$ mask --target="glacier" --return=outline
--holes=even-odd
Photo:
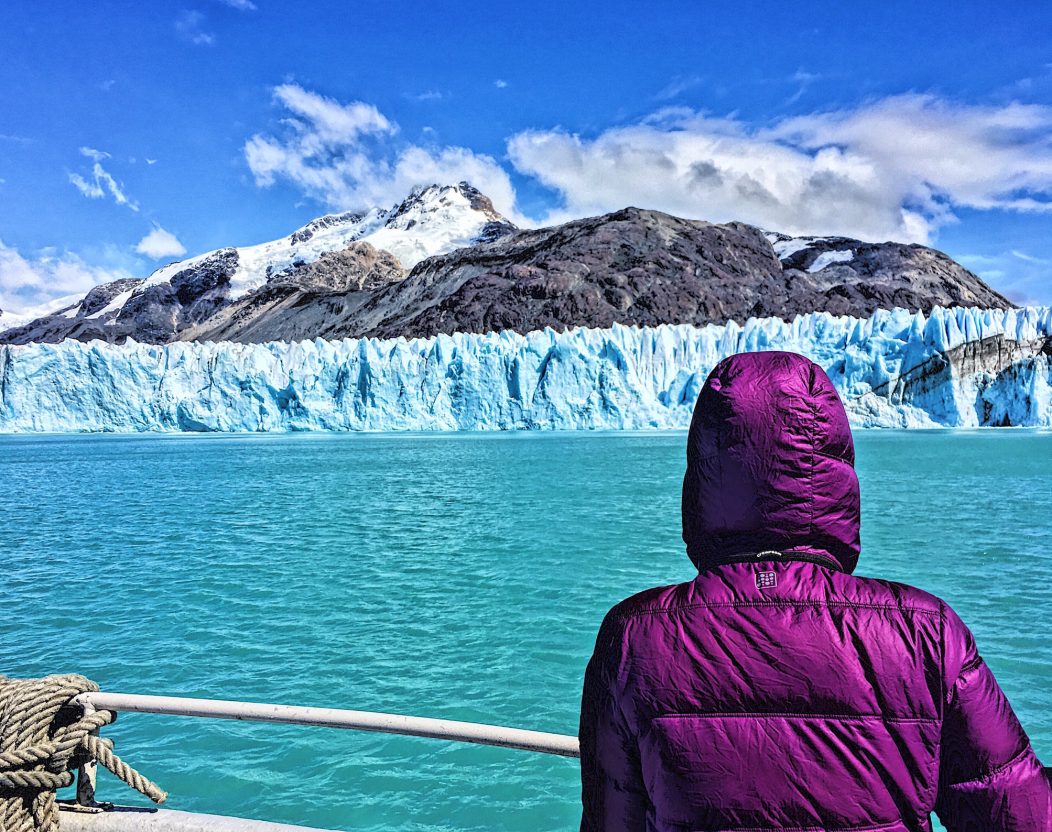
[[[354,339],[249,345],[221,342],[178,342],[162,345],[65,342],[0,347],[0,432],[281,431],[437,431],[527,429],[681,429],[688,426],[696,397],[708,372],[723,357],[742,351],[787,350],[804,354],[824,367],[838,388],[855,427],[974,427],[984,425],[1052,426],[1052,306],[1014,309],[936,308],[928,315],[901,310],[879,311],[867,319],[813,312],[790,321],[768,318],[718,326],[664,325],[643,328],[617,325],[604,329],[442,335],[424,339]]]

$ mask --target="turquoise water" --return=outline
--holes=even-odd
[[[683,434],[417,436],[0,437],[0,671],[15,676],[81,671],[110,690],[243,699],[400,712],[575,733],[581,675],[601,616],[615,601],[642,588],[692,576],[679,539],[679,485],[683,464]],[[916,583],[946,597],[969,622],[1046,763],[1052,758],[1052,434],[1017,431],[861,433],[857,444],[865,510],[861,572]],[[353,732],[125,714],[109,732],[128,759],[171,791],[170,807],[345,829],[571,829],[577,820],[577,770],[575,761],[514,751]],[[100,782],[101,797],[135,803],[135,796],[107,777]]]

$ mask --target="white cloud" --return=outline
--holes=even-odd
[[[241,11],[256,11],[257,7],[252,0],[217,0],[222,4],[234,9]]]
[[[9,328],[15,316],[30,319],[70,304],[96,284],[130,276],[128,272],[89,265],[78,256],[70,253],[40,252],[34,257],[25,257],[16,249],[0,242],[0,308],[4,314],[0,318],[0,328]]]
[[[817,73],[813,73],[806,70],[801,67],[791,76],[791,80],[803,84],[808,84],[820,80],[822,76]]]
[[[955,207],[1046,212],[1052,198],[1052,108],[1014,104],[998,107],[955,105],[930,96],[909,95],[884,99],[854,109],[789,118],[760,129],[733,118],[716,118],[684,108],[668,108],[634,125],[612,128],[589,140],[562,130],[526,131],[508,141],[509,158],[518,171],[534,177],[560,194],[565,205],[546,219],[552,221],[613,210],[631,204],[717,221],[737,220],[792,233],[836,233],[876,240],[928,241],[939,226],[954,221]]]
[[[330,98],[308,91],[292,82],[275,87],[274,98],[296,117],[285,121],[302,134],[306,145],[318,142],[329,144],[353,143],[361,136],[371,134],[394,134],[398,127],[388,120],[375,106],[361,102],[353,102],[344,105]]]
[[[147,165],[152,165],[156,164],[157,160],[149,158],[145,158],[145,163],[146,161]]]
[[[139,241],[134,249],[139,253],[155,259],[167,257],[178,257],[186,253],[186,249],[176,236],[159,225],[155,225],[153,229]]]
[[[1036,257],[1022,251],[1015,249],[1013,249],[1009,252],[1011,256],[1028,263],[1042,265],[1048,265],[1051,263],[1048,259]]]
[[[79,147],[79,152],[84,156],[89,158],[96,162],[100,162],[112,156],[109,153],[85,146]]]
[[[785,107],[795,103],[803,97],[813,83],[821,79],[821,74],[809,72],[800,67],[789,79],[791,81],[799,85],[795,93],[788,98],[785,102]]]
[[[124,192],[122,187],[115,179],[102,165],[103,160],[110,158],[110,154],[87,146],[81,146],[80,154],[94,161],[90,175],[83,175],[72,172],[68,173],[69,182],[84,196],[93,199],[103,199],[108,193],[118,205],[125,205],[133,211],[139,211],[138,204],[130,200]]]
[[[737,220],[794,234],[841,234],[865,239],[931,242],[940,227],[955,222],[961,209],[1052,213],[1052,107],[1017,104],[967,105],[927,95],[905,95],[868,102],[853,108],[784,118],[758,127],[733,116],[720,118],[683,107],[668,107],[636,122],[586,137],[559,129],[521,131],[507,140],[507,165],[468,148],[414,143],[399,134],[397,124],[366,102],[341,103],[291,83],[275,88],[275,99],[286,115],[277,131],[253,135],[243,147],[248,165],[261,188],[283,182],[335,209],[392,204],[414,185],[468,180],[492,197],[497,207],[521,224],[509,170],[551,188],[561,205],[539,221],[551,223],[635,205],[713,221]],[[792,79],[805,86],[816,77],[802,69]]]
[[[675,98],[687,91],[701,85],[704,80],[699,76],[695,75],[687,76],[677,75],[672,78],[667,85],[656,94],[655,98],[659,100],[667,100]]]
[[[507,172],[491,157],[461,147],[425,148],[398,138],[398,127],[374,106],[361,102],[341,103],[290,83],[275,88],[275,99],[290,115],[282,121],[284,128],[280,136],[255,134],[244,145],[245,158],[258,186],[269,187],[282,180],[291,183],[307,195],[337,210],[390,204],[404,197],[413,186],[468,180],[492,198],[500,211],[514,211],[514,192]]]
[[[1014,103],[997,106],[959,106],[928,95],[906,95],[885,99],[857,109],[788,119],[770,132],[771,138],[792,142],[805,149],[820,152],[822,148],[839,147],[866,159],[903,188],[908,187],[924,205],[936,200],[970,208],[1027,211],[1052,211],[1052,107]]]
[[[507,81],[503,79],[498,79],[494,81],[494,86],[499,89],[506,89],[509,85]]]
[[[194,45],[205,46],[211,46],[215,44],[216,40],[214,33],[207,31],[203,28],[206,18],[202,12],[194,10],[186,10],[181,13],[175,22],[175,29],[180,38]]]

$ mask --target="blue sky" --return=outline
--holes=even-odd
[[[0,14],[0,307],[15,313],[121,275],[143,275],[180,254],[277,238],[327,210],[393,203],[415,183],[468,178],[494,198],[498,208],[522,223],[550,222],[635,204],[714,221],[738,219],[781,230],[927,242],[955,256],[1018,301],[1052,302],[1052,5],[1015,2],[1010,12],[985,3],[805,4],[729,2],[476,3],[358,2],[279,3],[271,1],[32,3],[14,0]]]

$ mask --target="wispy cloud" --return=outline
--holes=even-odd
[[[214,33],[207,31],[204,27],[207,18],[202,12],[194,10],[183,10],[176,19],[174,26],[176,31],[180,38],[194,45],[203,46],[211,46],[215,44],[216,40]]]
[[[6,245],[0,239],[0,309],[5,313],[0,318],[0,330],[11,326],[11,316],[34,317],[68,304],[98,283],[130,276],[127,272],[89,265],[77,255],[70,253],[41,252],[26,257],[15,248]]]
[[[1051,262],[1048,259],[1035,257],[1017,249],[1012,249],[1009,253],[1015,258],[1031,264],[1047,265]]]
[[[689,90],[699,86],[704,82],[702,77],[695,75],[677,75],[672,78],[669,83],[655,94],[654,98],[658,100],[670,100],[678,97]]]
[[[804,84],[809,84],[821,79],[821,74],[809,72],[800,67],[791,77],[790,80]]]
[[[415,94],[407,94],[407,97],[415,101],[421,102],[442,100],[447,96],[441,91],[434,89]]]
[[[508,174],[492,157],[461,147],[445,147],[433,151],[400,138],[398,126],[375,107],[363,102],[342,103],[293,84],[284,84],[274,89],[275,100],[286,113],[279,135],[255,134],[244,145],[244,156],[258,186],[269,187],[283,180],[309,196],[333,208],[355,208],[389,204],[403,197],[414,185],[470,181],[489,195],[502,210],[513,211],[514,193]]]
[[[787,106],[795,103],[803,97],[813,83],[821,79],[821,75],[816,73],[812,73],[800,68],[788,80],[799,85],[795,93],[786,100],[785,104]]]
[[[496,79],[494,82],[494,86],[499,89],[503,89],[508,88],[509,84],[506,80],[502,79]]]
[[[84,196],[93,199],[103,199],[108,193],[117,204],[126,206],[133,211],[139,211],[138,204],[128,198],[121,185],[103,166],[102,162],[111,157],[108,153],[83,145],[80,149],[80,154],[93,161],[91,173],[84,175],[73,172],[68,173],[69,182]]]
[[[135,248],[136,252],[154,259],[169,257],[178,257],[186,254],[186,248],[175,235],[160,226],[155,224],[153,229],[139,241]]]
[[[84,156],[91,159],[96,162],[100,162],[108,158],[111,158],[111,154],[86,146],[79,147],[79,152]]]
[[[256,11],[258,6],[251,0],[217,0],[217,2],[234,9],[241,11]]]

